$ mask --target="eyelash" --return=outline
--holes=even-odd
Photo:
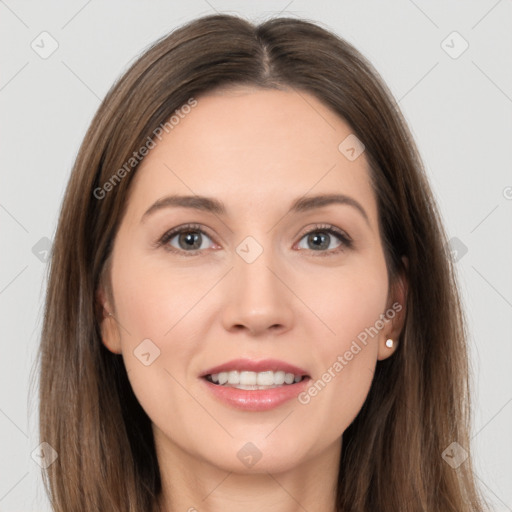
[[[172,229],[167,232],[154,244],[157,248],[162,247],[167,251],[186,256],[195,256],[200,255],[205,251],[197,249],[189,251],[180,250],[168,245],[168,242],[177,235],[191,232],[203,234],[212,239],[198,224],[187,224],[182,226]],[[317,224],[311,229],[301,235],[299,241],[303,239],[304,237],[313,233],[320,232],[335,236],[341,242],[340,246],[334,249],[323,251],[318,251],[310,250],[310,252],[318,252],[315,256],[323,257],[337,254],[345,250],[353,248],[353,242],[345,233],[334,226],[329,224]]]

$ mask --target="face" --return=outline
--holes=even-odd
[[[300,92],[238,88],[197,97],[198,104],[146,155],[132,183],[126,212],[115,239],[110,268],[111,299],[102,286],[98,295],[105,309],[113,314],[102,321],[103,342],[112,352],[121,353],[136,397],[152,421],[158,454],[181,454],[230,472],[284,471],[341,447],[341,435],[358,413],[368,393],[377,360],[390,356],[395,348],[386,348],[386,338],[398,338],[405,289],[390,287],[378,225],[378,213],[364,152],[357,159],[344,141],[352,132],[351,127],[313,96]],[[313,197],[341,195],[341,202],[313,201]],[[176,196],[192,196],[179,201]]]

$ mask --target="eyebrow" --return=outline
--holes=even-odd
[[[165,208],[178,207],[186,208],[209,212],[218,215],[226,215],[226,208],[223,202],[217,199],[203,196],[193,195],[170,195],[156,201],[143,215],[141,221],[143,221],[149,216],[157,211]],[[356,209],[370,226],[369,218],[364,208],[358,201],[351,197],[343,194],[323,194],[319,195],[299,198],[294,201],[291,206],[289,212],[294,213],[300,213],[309,211],[334,204],[348,205]]]

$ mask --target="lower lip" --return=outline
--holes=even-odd
[[[211,393],[218,399],[224,403],[236,408],[247,411],[266,411],[276,408],[289,401],[297,397],[307,386],[310,379],[306,378],[297,383],[277,387],[264,390],[245,390],[224,386],[214,384],[203,378],[202,379]]]

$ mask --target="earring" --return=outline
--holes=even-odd
[[[390,338],[388,339],[387,339],[385,343],[386,347],[391,348],[393,347],[393,343],[394,343],[392,339]]]

